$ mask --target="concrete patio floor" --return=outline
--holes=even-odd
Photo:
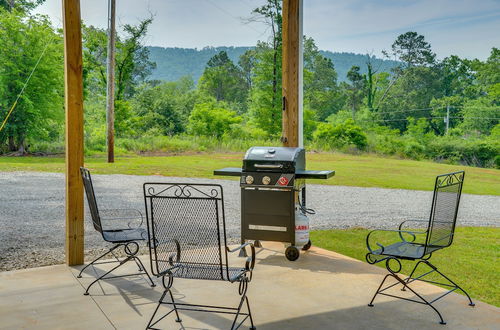
[[[448,324],[444,326],[439,324],[437,316],[429,307],[379,295],[375,301],[375,307],[369,308],[367,304],[385,274],[384,270],[336,253],[313,247],[295,262],[285,260],[282,244],[264,243],[264,249],[257,249],[258,255],[253,279],[250,284],[248,294],[256,327],[262,329],[500,329],[500,308],[477,301],[474,308],[469,307],[464,296],[452,293],[435,304]],[[162,287],[159,280],[155,279],[158,286],[152,289],[142,276],[106,280],[92,286],[90,296],[83,296],[84,287],[92,281],[96,271],[91,269],[80,279],[75,278],[80,267],[71,268],[63,265],[0,273],[0,329],[144,329],[162,293]],[[224,282],[185,280],[175,279],[174,284],[174,296],[178,301],[236,306],[239,300],[238,285]],[[232,323],[229,315],[185,312],[180,315],[183,320],[181,324],[175,322],[172,314],[157,325],[163,329],[228,329]],[[445,290],[426,283],[416,283],[415,287],[427,296],[436,296]],[[231,265],[240,265],[244,260],[234,255]],[[133,272],[137,270],[135,264],[129,262],[128,269]],[[100,265],[97,273],[110,266]],[[242,329],[250,327],[247,320]]]

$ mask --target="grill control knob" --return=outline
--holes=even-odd
[[[269,185],[271,181],[271,178],[268,176],[264,176],[262,179],[262,183],[265,185]]]
[[[251,184],[255,181],[254,180],[253,176],[249,175],[247,176],[246,176],[245,180],[247,184]]]

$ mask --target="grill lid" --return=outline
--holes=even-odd
[[[302,148],[276,147],[252,147],[247,152],[243,160],[243,171],[255,171],[278,172],[293,173],[298,170],[305,170],[305,150]]]

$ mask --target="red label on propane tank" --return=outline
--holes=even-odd
[[[280,185],[284,186],[288,185],[289,181],[287,177],[283,176],[279,178],[278,183]]]

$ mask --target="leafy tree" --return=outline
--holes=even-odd
[[[393,55],[399,60],[405,63],[406,68],[419,65],[432,65],[435,60],[435,55],[432,51],[429,43],[425,41],[424,35],[420,35],[416,32],[410,31],[403,34],[399,35],[391,47]]]
[[[248,91],[244,80],[243,73],[229,58],[225,51],[221,51],[220,53],[215,55],[208,61],[207,66],[199,82],[200,90],[214,97],[218,101],[224,101],[232,103],[237,103],[241,105],[245,103]]]
[[[350,83],[344,85],[347,92],[348,98],[348,103],[351,109],[352,115],[354,119],[354,117],[356,112],[359,108],[363,100],[365,94],[366,82],[366,77],[360,73],[360,66],[352,66],[347,74],[347,78]]]
[[[253,74],[253,82],[249,97],[249,114],[252,122],[258,128],[267,133],[268,137],[276,138],[281,135],[282,122],[281,97],[275,98],[274,87],[274,50],[268,44],[260,42],[256,49],[256,59]],[[279,66],[277,83],[279,94],[281,96],[281,61],[278,61]]]
[[[219,139],[223,137],[226,134],[230,134],[243,119],[234,111],[227,109],[227,106],[222,102],[211,101],[206,103],[200,103],[196,104],[189,118],[188,128],[188,132],[193,135],[215,137]]]
[[[59,127],[63,119],[63,65],[62,38],[53,29],[47,16],[28,16],[26,12],[14,10],[10,13],[0,7],[0,44],[2,45],[0,53],[0,114],[0,120],[3,121],[38,61],[40,60],[29,82],[20,97],[4,128],[0,133],[0,144],[4,144],[7,140],[9,150],[24,153],[30,140],[39,139],[55,139],[60,131]]]
[[[120,100],[128,98],[133,95],[135,87],[146,80],[155,66],[155,63],[149,61],[149,50],[142,43],[149,26],[152,22],[152,18],[141,21],[137,26],[126,24],[124,27],[125,36],[116,36],[116,43],[115,68],[116,90],[115,99]],[[90,26],[84,26],[83,31],[84,53],[84,68],[85,86],[92,92],[98,92],[105,95],[106,87],[107,35],[106,30]]]
[[[450,56],[445,58],[437,65],[436,69],[441,71],[443,94],[448,97],[451,96],[461,96],[469,98],[474,98],[477,94],[474,90],[474,80],[476,79],[476,75],[472,65],[472,61],[466,59],[462,59],[455,55]]]
[[[342,107],[344,100],[340,94],[337,82],[337,73],[331,60],[323,56],[319,51],[312,38],[304,37],[304,106],[309,107],[311,111],[315,111],[319,120],[325,120],[331,114],[337,111]]]
[[[243,76],[246,82],[246,87],[248,91],[252,88],[253,70],[255,65],[256,57],[256,52],[253,48],[248,50],[244,52],[239,58],[238,64],[242,70]]]
[[[3,8],[11,12],[15,9],[18,10],[25,11],[23,12],[28,12],[35,8],[39,5],[46,1],[44,0],[0,0],[0,8]]]
[[[265,4],[260,7],[256,8],[252,11],[253,16],[248,20],[261,22],[267,25],[271,28],[271,46],[273,50],[272,55],[273,62],[272,71],[272,102],[270,103],[273,111],[276,105],[281,101],[281,97],[279,97],[281,93],[281,88],[278,87],[281,83],[281,65],[282,43],[282,0],[266,0]]]
[[[374,107],[378,109],[378,105],[385,102],[386,98],[394,85],[398,82],[400,78],[404,77],[407,73],[411,72],[413,67],[424,66],[432,66],[435,62],[435,54],[432,52],[430,43],[426,42],[424,36],[410,31],[398,36],[392,45],[392,56],[404,64],[393,68],[393,77],[379,100],[379,103]],[[386,57],[390,57],[387,51],[383,51],[383,53]]]
[[[138,134],[143,133],[162,135],[172,135],[180,133],[185,130],[184,124],[187,120],[188,116],[194,105],[194,83],[191,78],[186,77],[177,82],[166,82],[153,87],[148,84],[144,84],[137,89],[137,93],[131,101],[132,106],[135,119],[134,124],[135,130]]]

